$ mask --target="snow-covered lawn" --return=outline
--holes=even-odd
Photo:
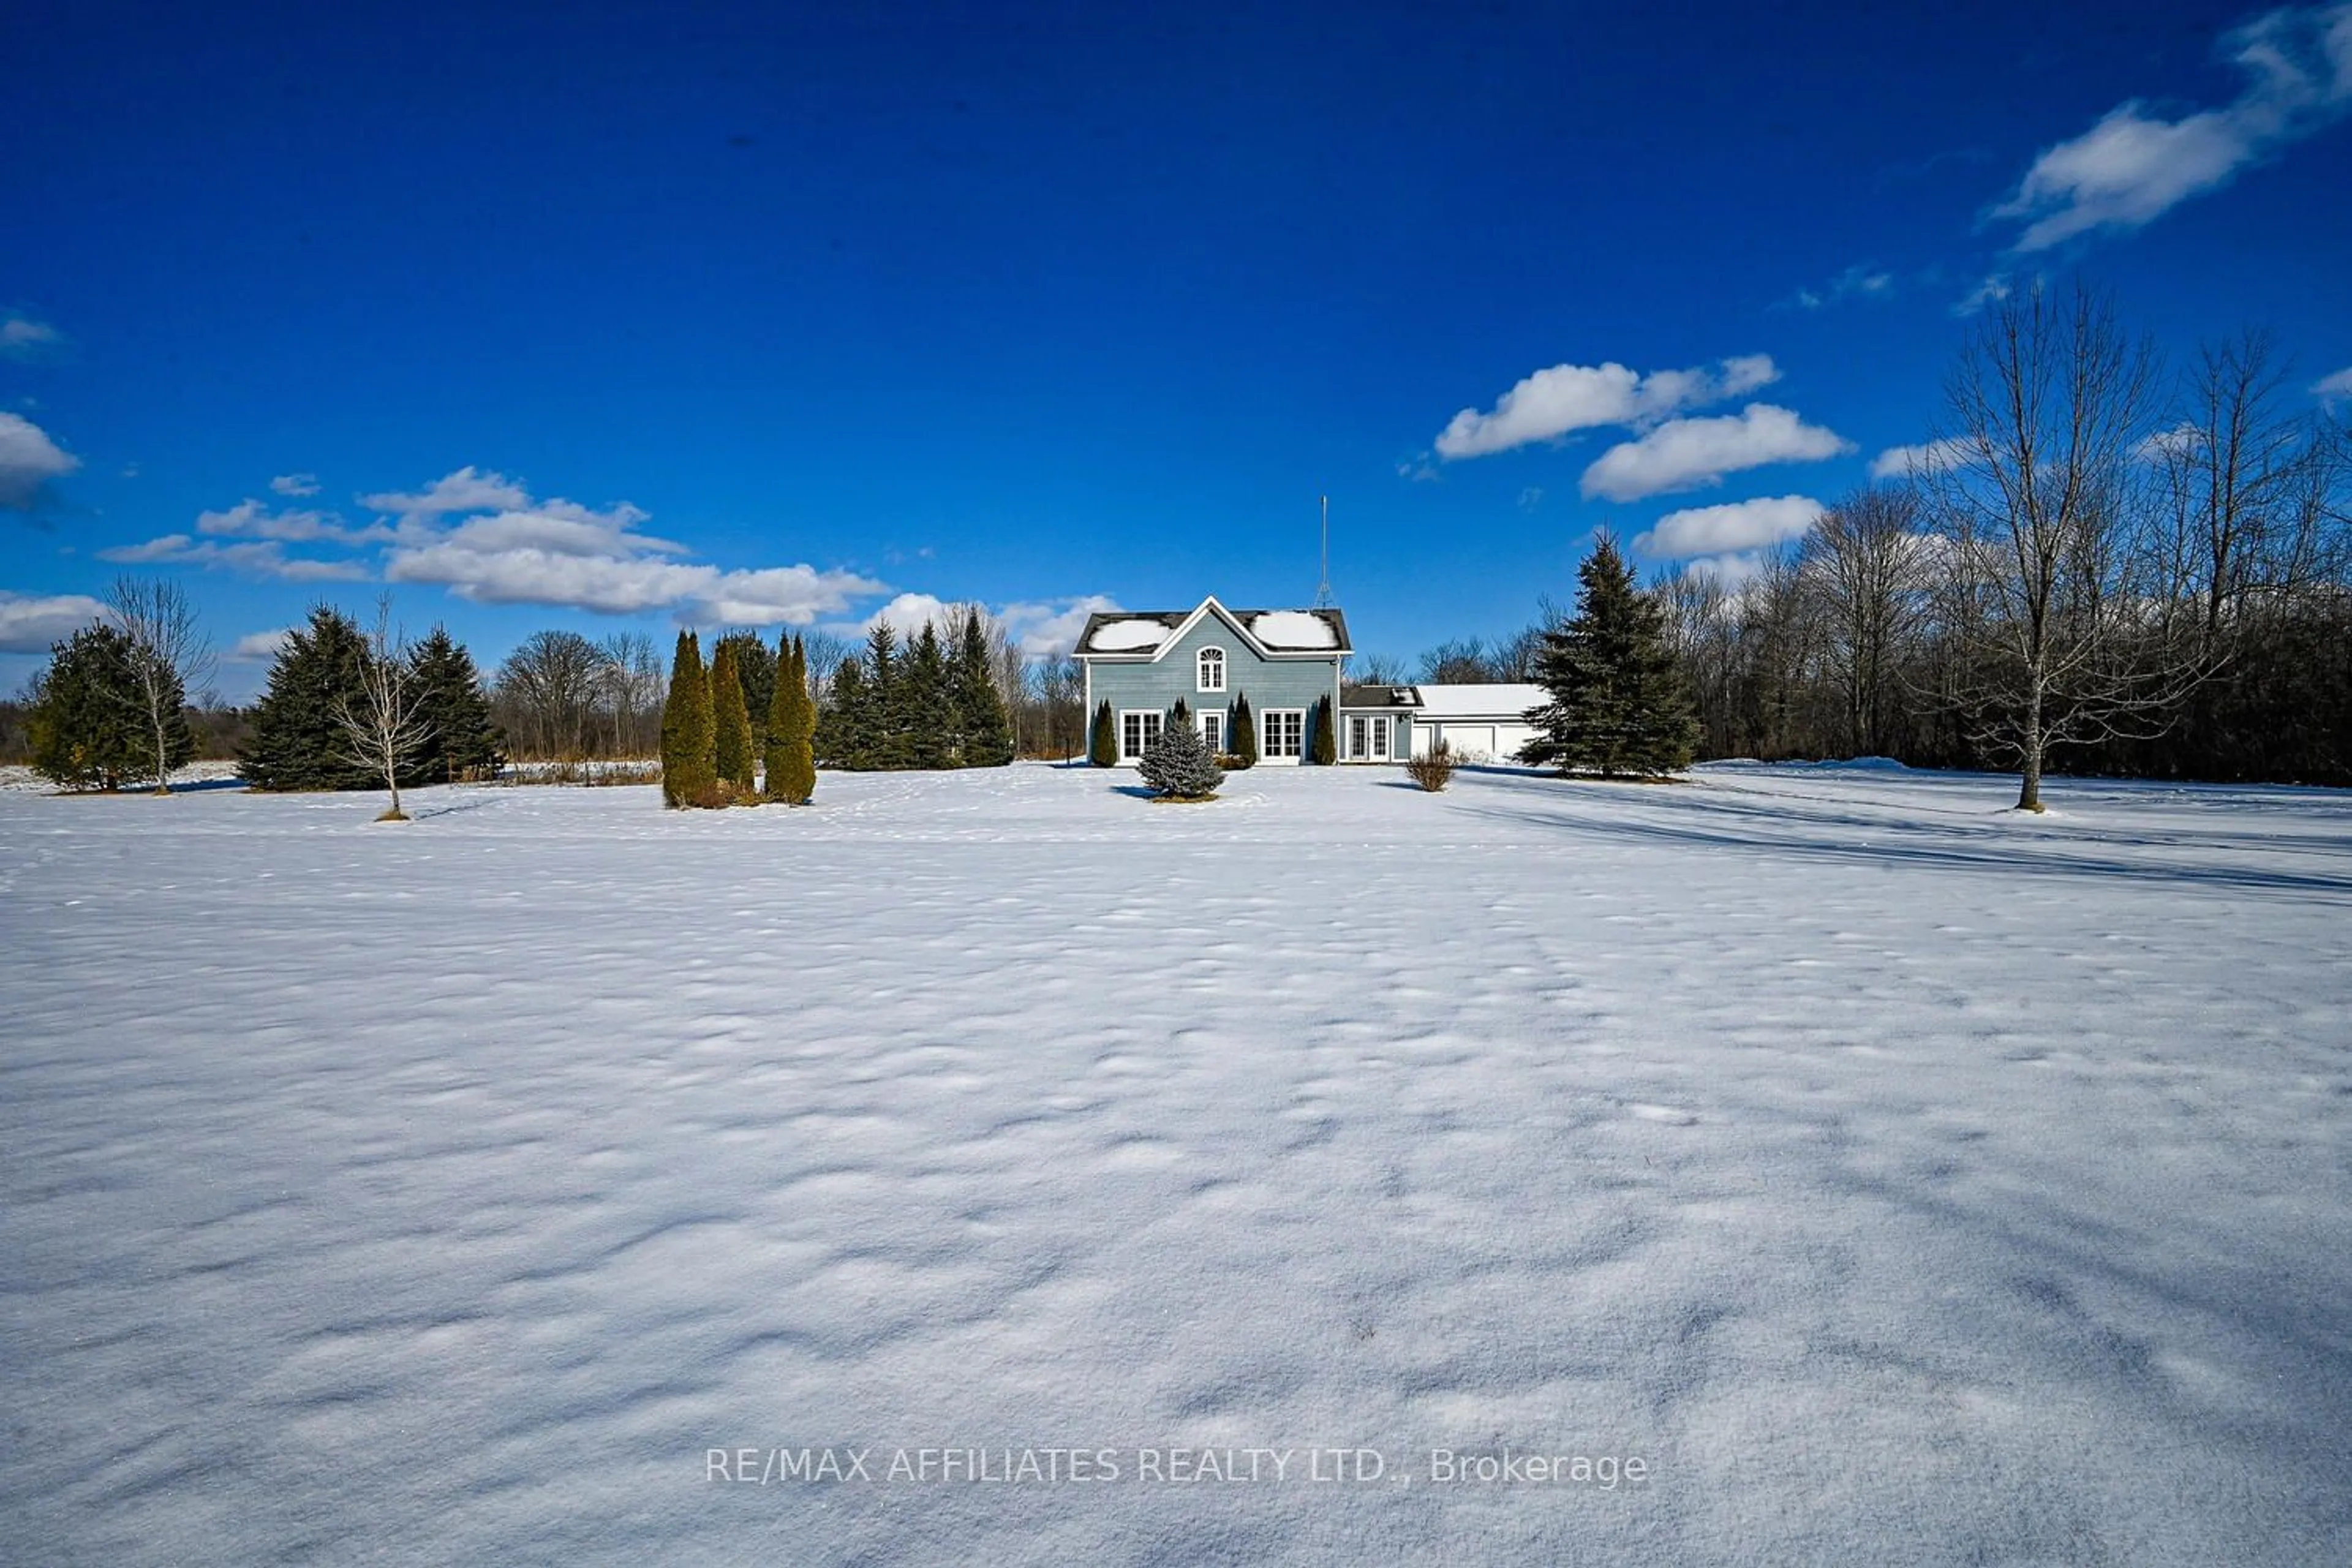
[[[2352,1554],[2352,799],[2317,792],[2053,784],[2050,819],[2009,816],[2009,780],[1868,770],[1712,766],[1685,787],[1577,785],[1480,770],[1433,798],[1385,771],[1256,771],[1209,806],[1146,805],[1127,776],[1026,765],[992,774],[824,776],[817,807],[666,816],[650,788],[417,790],[409,826],[371,826],[380,799],[193,789],[168,800],[0,793],[0,1337],[9,1438],[0,1460],[0,1557],[11,1562],[1566,1563],[2321,1564]],[[1614,1459],[1618,1479],[1442,1481],[1432,1450]],[[776,1450],[863,1448],[872,1480],[782,1479]]]

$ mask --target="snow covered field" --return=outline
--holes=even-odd
[[[1582,785],[1479,771],[1431,798],[1386,771],[1256,771],[1210,806],[1146,805],[1127,776],[1026,765],[993,774],[824,776],[814,809],[664,815],[651,788],[417,790],[410,826],[370,826],[375,796],[257,797],[219,785],[162,800],[0,793],[0,1338],[10,1438],[0,1459],[0,1559],[20,1562],[2324,1563],[2352,1556],[2352,799],[2317,792],[2053,783],[2048,820],[2010,816],[2011,781],[1885,771],[1721,765],[1685,788]],[[1610,1458],[1615,1478],[1444,1481],[1432,1450]],[[827,1445],[872,1480],[782,1479]]]

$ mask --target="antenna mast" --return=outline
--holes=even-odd
[[[1328,495],[1321,497],[1321,570],[1315,606],[1319,609],[1330,607],[1332,595],[1328,574]]]

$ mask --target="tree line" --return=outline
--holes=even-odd
[[[2275,346],[2258,331],[2208,344],[2169,374],[2147,339],[2126,331],[2105,294],[2079,286],[2027,288],[1988,309],[1945,381],[1941,426],[1901,476],[1840,498],[1797,539],[1758,553],[1744,577],[1700,568],[1657,574],[1646,586],[1696,721],[1695,755],[1775,760],[1883,755],[1914,765],[2016,772],[2021,807],[2038,809],[2044,769],[2166,779],[2352,784],[2352,435],[2325,411],[2297,412]],[[1423,679],[1549,681],[1545,653],[1570,622],[1548,601],[1536,625],[1501,643],[1450,642],[1423,660]],[[1362,660],[1351,675],[1373,680],[1402,674],[1391,660]]]

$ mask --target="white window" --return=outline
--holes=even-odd
[[[1265,759],[1297,758],[1302,757],[1305,720],[1305,710],[1268,710],[1263,714],[1261,756]]]
[[[1120,717],[1121,761],[1138,761],[1146,748],[1160,736],[1163,715],[1157,710],[1122,710]]]
[[[1225,716],[1223,712],[1210,711],[1200,714],[1201,732],[1209,751],[1213,754],[1224,751],[1223,738],[1225,724]]]
[[[1373,761],[1387,761],[1390,755],[1391,722],[1387,716],[1375,716],[1370,720],[1371,747],[1369,758]]]
[[[1221,647],[1210,647],[1202,649],[1198,656],[1198,690],[1204,692],[1223,692],[1225,689],[1225,653]]]

